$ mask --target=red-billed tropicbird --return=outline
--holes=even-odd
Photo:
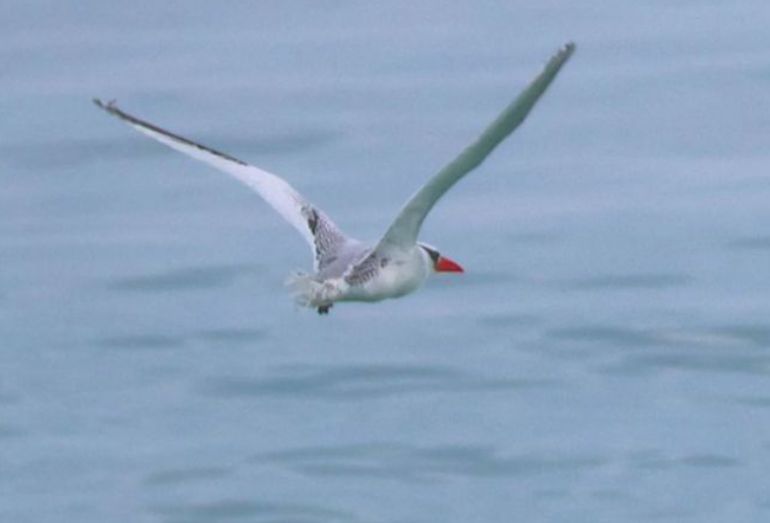
[[[98,99],[93,101],[107,112],[125,121],[139,131],[176,150],[228,173],[254,190],[298,231],[311,246],[314,257],[314,274],[297,273],[287,280],[299,304],[318,309],[319,314],[325,314],[338,301],[375,301],[402,296],[417,289],[432,272],[463,272],[461,266],[443,255],[435,248],[417,240],[422,223],[436,202],[459,180],[483,162],[496,146],[520,125],[575,50],[574,43],[567,43],[551,58],[542,71],[476,140],[456,158],[433,177],[409,199],[381,239],[374,245],[365,244],[344,234],[326,214],[303,197],[283,179],[231,156],[170,132],[122,111],[113,102],[105,103]]]

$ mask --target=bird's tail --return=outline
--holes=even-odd
[[[324,281],[319,281],[311,275],[300,271],[297,271],[289,276],[285,282],[288,287],[296,303],[302,306],[314,308],[324,308],[328,309],[334,302],[341,298],[344,290],[341,286],[342,284],[340,280],[329,279]]]
[[[289,287],[292,297],[298,305],[306,307],[317,307],[323,304],[318,299],[322,292],[323,284],[315,279],[309,274],[299,271],[290,274],[284,283]]]

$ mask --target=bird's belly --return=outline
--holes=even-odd
[[[351,288],[345,299],[353,301],[379,301],[385,299],[399,297],[414,291],[421,286],[428,274],[422,264],[414,266],[406,266],[411,264],[392,263],[378,272],[377,276],[365,283]]]

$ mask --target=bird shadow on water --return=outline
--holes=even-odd
[[[430,482],[453,477],[502,478],[553,473],[577,472],[601,466],[605,463],[604,459],[591,455],[531,454],[508,456],[504,455],[489,446],[445,445],[426,447],[387,443],[315,447],[307,447],[260,454],[249,459],[250,463],[262,466],[279,465],[301,475],[320,477],[360,477],[384,479],[407,482]]]
[[[376,397],[386,397],[414,393],[491,391],[529,388],[550,385],[554,382],[543,380],[485,377],[462,372],[449,367],[410,365],[357,365],[335,366],[302,366],[278,367],[263,377],[211,377],[200,382],[197,388],[202,395],[219,398],[299,398],[303,399],[356,401]]]

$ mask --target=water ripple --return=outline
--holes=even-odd
[[[120,336],[108,337],[99,339],[94,342],[96,346],[109,349],[154,349],[175,348],[183,345],[185,340],[176,337],[161,335],[134,335],[132,336]]]
[[[564,237],[563,235],[555,231],[549,232],[526,232],[505,234],[505,238],[511,243],[522,245],[544,245],[557,243],[563,241]]]
[[[722,327],[714,330],[715,333],[723,335],[748,344],[760,347],[766,347],[770,346],[770,325],[760,324],[741,324]]]
[[[574,342],[585,342],[626,346],[644,346],[657,344],[660,340],[654,333],[642,330],[621,327],[607,326],[587,326],[583,327],[577,327],[553,329],[546,331],[546,337],[558,340]]]
[[[543,322],[539,316],[527,314],[486,314],[478,317],[478,323],[486,327],[500,328],[509,327],[522,328],[535,326]]]
[[[266,338],[267,332],[261,329],[243,328],[222,328],[220,329],[212,329],[198,332],[197,337],[202,340],[212,342],[220,342],[230,344],[234,344],[249,343],[262,340]]]
[[[740,461],[732,457],[719,454],[705,453],[694,454],[678,457],[667,456],[661,452],[657,451],[647,451],[645,452],[638,452],[629,457],[629,461],[630,465],[636,468],[654,470],[660,470],[681,467],[708,468],[719,468],[739,466]]]
[[[149,485],[174,485],[196,481],[204,480],[217,479],[226,476],[231,473],[228,469],[220,467],[193,467],[189,468],[159,470],[150,474],[145,477],[144,482]]]
[[[16,404],[21,400],[19,395],[3,391],[0,391],[0,405],[4,405]]]
[[[96,347],[108,349],[160,349],[179,348],[190,342],[197,341],[207,344],[219,344],[228,346],[253,343],[263,340],[267,335],[265,330],[248,328],[222,328],[198,331],[187,336],[177,335],[153,334],[122,335],[99,338],[92,342]]]
[[[692,283],[693,279],[690,275],[678,274],[660,273],[662,274],[637,274],[607,275],[569,280],[564,282],[565,289],[584,290],[600,290],[649,289],[660,289],[682,287]]]
[[[518,282],[521,281],[521,277],[509,272],[480,271],[480,270],[466,273],[459,278],[452,279],[451,286],[475,286],[498,285]]]
[[[744,405],[751,407],[762,408],[770,408],[770,397],[766,396],[758,396],[756,397],[740,397],[735,399],[734,401],[739,404]]]
[[[315,505],[287,503],[261,502],[242,499],[226,499],[212,502],[155,506],[150,508],[150,512],[163,517],[169,522],[210,522],[234,519],[258,519],[259,523],[280,522],[299,522],[310,523],[334,521],[358,521],[356,517],[350,513]]]
[[[253,457],[250,461],[260,464],[279,464],[299,474],[310,476],[329,476],[378,478],[402,481],[427,481],[449,476],[482,477],[505,477],[584,470],[604,465],[605,460],[596,456],[574,455],[530,454],[514,456],[503,455],[489,447],[479,446],[451,445],[428,447],[418,447],[395,444],[347,445],[346,446],[310,447],[262,454]]]
[[[750,236],[736,239],[728,243],[728,247],[732,250],[766,251],[770,250],[770,236]]]
[[[635,347],[653,346],[714,348],[719,347],[770,347],[770,326],[763,324],[737,324],[727,326],[698,329],[648,329],[609,325],[592,325],[568,327],[547,330],[544,335],[552,340],[576,343],[592,343],[596,344]]]
[[[331,400],[359,400],[375,397],[382,397],[419,392],[458,392],[528,388],[546,384],[542,381],[525,379],[491,378],[475,376],[446,367],[406,365],[351,365],[331,367],[313,367],[309,366],[280,368],[271,375],[258,377],[213,377],[203,381],[198,389],[207,396],[226,398],[249,397],[296,397]]]
[[[706,353],[702,354],[686,353],[658,353],[656,354],[645,354],[629,356],[620,364],[604,367],[603,371],[610,374],[625,375],[641,375],[661,369],[707,372],[732,373],[738,373],[758,375],[770,375],[770,359],[767,355]]]
[[[118,278],[108,283],[109,288],[120,291],[141,292],[166,292],[178,290],[191,290],[216,288],[231,284],[237,279],[255,270],[253,266],[247,265],[219,265],[214,266],[183,268],[176,269],[166,272],[122,278]]]
[[[25,431],[19,428],[13,426],[5,425],[0,425],[0,440],[5,439],[9,439],[19,437],[25,434]]]

